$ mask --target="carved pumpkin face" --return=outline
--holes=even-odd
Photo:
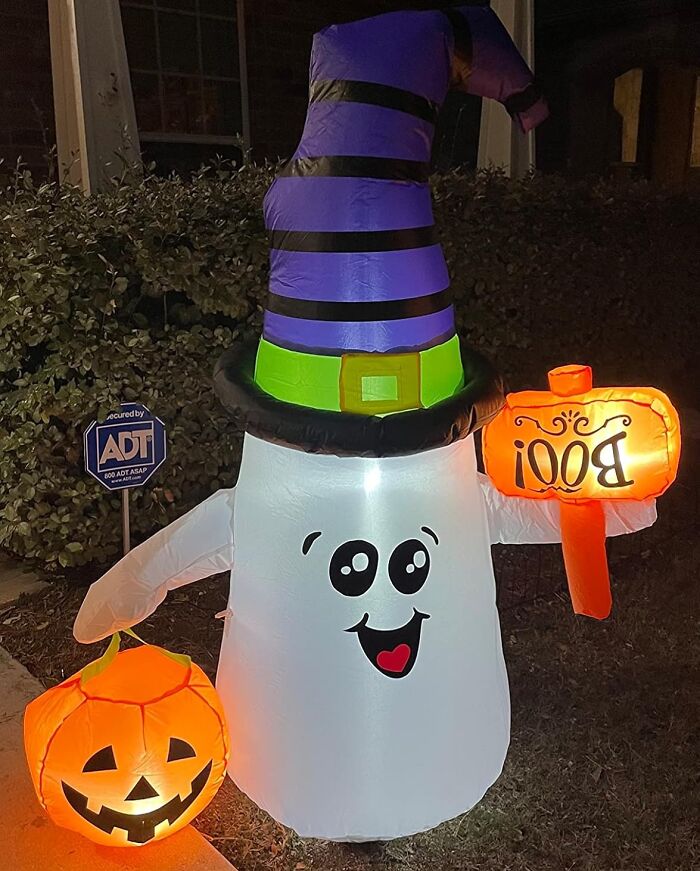
[[[75,830],[94,841],[111,846],[136,846],[168,836],[186,825],[210,802],[223,780],[229,753],[224,716],[216,691],[204,673],[194,663],[187,667],[167,657],[156,647],[147,646],[120,652],[106,670],[83,684],[79,673],[31,702],[25,714],[25,746],[38,798],[56,824]]]

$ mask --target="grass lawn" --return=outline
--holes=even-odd
[[[680,481],[660,504],[660,520],[655,528],[614,544],[610,549],[615,603],[612,618],[602,623],[573,616],[565,593],[550,595],[527,607],[507,609],[502,615],[503,637],[512,693],[512,743],[503,775],[475,810],[426,833],[384,844],[344,845],[298,839],[259,810],[228,781],[211,806],[196,821],[197,828],[242,871],[275,871],[387,869],[399,871],[662,871],[700,870],[699,694],[698,641],[698,466],[691,454],[692,441],[685,452]],[[48,687],[99,654],[100,646],[85,648],[74,642],[69,629],[85,590],[59,581],[49,589],[0,612],[0,642]],[[220,576],[178,591],[140,628],[146,638],[189,653],[213,676],[221,626],[211,615],[225,607],[227,580]]]

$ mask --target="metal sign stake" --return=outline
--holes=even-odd
[[[129,493],[129,489],[122,489],[122,524],[123,550],[124,556],[130,551],[130,514]]]

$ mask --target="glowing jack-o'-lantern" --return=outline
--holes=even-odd
[[[137,846],[168,836],[185,826],[209,803],[223,781],[228,757],[228,740],[223,711],[214,687],[199,667],[184,658],[149,645],[120,652],[116,635],[104,657],[28,704],[24,720],[26,754],[38,799],[55,823],[78,832],[99,843],[112,846]]]
[[[589,366],[570,365],[549,371],[550,392],[530,391],[509,394],[501,413],[483,430],[483,451],[486,470],[496,487],[507,495],[538,499],[559,498],[561,505],[560,517],[564,558],[574,611],[601,619],[608,616],[612,605],[605,547],[605,519],[601,500],[640,500],[661,495],[675,479],[680,453],[680,430],[678,416],[666,394],[652,388],[592,388],[592,372]]]

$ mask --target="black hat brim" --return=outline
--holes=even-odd
[[[247,342],[225,351],[219,359],[214,372],[214,388],[223,405],[249,433],[265,440],[312,453],[374,457],[411,454],[447,445],[465,437],[488,423],[504,405],[503,381],[485,357],[463,345],[461,351],[466,384],[453,396],[428,408],[400,412],[382,416],[371,416],[348,412],[319,410],[279,400],[259,388],[254,379],[257,342]]]

